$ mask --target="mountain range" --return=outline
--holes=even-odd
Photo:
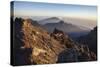
[[[97,60],[97,58],[94,52],[91,51],[88,47],[88,45],[86,45],[80,44],[72,40],[69,35],[66,34],[63,30],[56,28],[54,28],[53,32],[50,33],[46,30],[39,24],[37,23],[39,22],[30,19],[16,18],[15,18],[14,22],[11,18],[13,25],[13,42],[12,46],[14,47],[11,48],[13,52],[12,53],[11,57],[13,61],[12,62],[13,65],[23,65],[40,64],[46,64],[63,63],[71,62],[88,61],[93,61]],[[59,23],[63,25],[64,23],[63,21],[59,21],[61,22]]]
[[[76,32],[89,31],[90,29],[85,27],[79,26],[69,23],[66,22],[59,18],[55,17],[51,17],[51,18],[44,19],[38,22],[41,23],[46,23],[42,25],[44,26],[43,27],[50,32],[54,32],[52,31],[56,28],[61,30],[67,33],[68,31],[68,33],[71,32]]]

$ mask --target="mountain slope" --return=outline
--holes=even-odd
[[[14,48],[13,48],[15,52],[14,53],[15,57],[14,60],[15,60],[14,64],[16,65],[35,64],[42,64],[55,63],[57,62],[58,54],[65,49],[65,46],[58,43],[55,39],[51,38],[47,32],[41,28],[36,26],[37,25],[32,24],[35,22],[33,22],[28,19],[22,20],[24,21],[18,21],[21,19],[16,19],[18,20],[14,22],[14,29],[16,29],[16,33],[14,35],[15,39],[14,37]]]
[[[79,37],[79,42],[85,44],[87,44],[89,46],[90,50],[91,50],[97,54],[97,27],[96,27],[92,30],[86,35]]]
[[[59,41],[59,43],[66,46],[66,49],[60,53],[58,59],[57,63],[71,62],[85,61],[92,61],[97,59],[95,53],[90,50],[89,49],[87,45],[81,44],[78,43],[74,41],[67,35],[64,35],[66,34],[62,31],[55,28],[53,33],[51,33],[51,37],[52,37],[58,41]]]

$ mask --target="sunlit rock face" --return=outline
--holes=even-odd
[[[19,23],[22,23],[22,25],[19,31],[17,31],[16,35],[20,37],[20,36],[18,35],[20,34],[24,34],[21,36],[22,38],[20,39],[19,37],[18,40],[19,40],[24,44],[20,44],[21,46],[17,48],[20,49],[19,52],[22,51],[27,53],[29,53],[27,58],[26,58],[29,62],[29,64],[45,64],[56,63],[58,59],[57,59],[60,52],[62,52],[65,48],[65,46],[60,44],[60,43],[53,38],[51,37],[50,36],[47,31],[46,31],[39,27],[33,24],[35,23],[37,23],[33,21],[33,22],[29,19],[24,19],[24,21]],[[20,54],[20,53],[18,53],[19,56],[19,54],[22,56],[24,54]],[[18,56],[15,57],[19,58],[20,57]],[[28,64],[27,62],[24,63]]]

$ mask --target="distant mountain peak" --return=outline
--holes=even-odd
[[[56,17],[52,17],[47,19],[58,19],[59,20],[61,18]]]
[[[62,21],[62,19],[58,17],[51,17],[49,18],[44,19],[38,22],[41,24],[52,23],[57,23],[61,21]]]

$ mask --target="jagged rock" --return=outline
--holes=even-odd
[[[34,22],[30,21],[30,19],[26,19],[22,21],[18,21],[18,19],[16,19],[15,23],[14,21],[15,26],[14,27],[18,29],[16,32],[17,33],[13,35],[17,38],[13,38],[15,39],[14,41],[14,45],[21,45],[18,47],[15,46],[14,48],[17,48],[15,49],[16,53],[15,51],[16,55],[15,53],[15,59],[13,60],[17,61],[13,63],[15,63],[15,65],[31,64],[46,64],[55,63],[57,62],[59,53],[63,51],[65,48],[65,46],[60,44],[60,43],[53,38],[51,37],[50,36],[47,31],[44,30],[40,27],[36,25],[36,21],[34,26]],[[26,60],[26,61],[23,60],[27,59]],[[17,27],[18,25],[18,28]]]
[[[73,46],[71,40],[68,35],[64,35],[66,34],[62,31],[55,28],[53,32],[52,34],[51,32],[51,37],[52,37],[58,41],[61,43],[59,44],[63,44],[68,48],[74,47]]]
[[[58,41],[61,42],[59,43],[66,46],[66,50],[62,51],[59,55],[58,59],[58,63],[69,62],[83,61],[91,61],[96,60],[96,54],[92,52],[91,54],[91,52],[87,45],[81,44],[78,43],[72,40],[69,36],[64,34],[64,32],[55,28],[53,32],[52,34],[51,32],[51,37],[52,37]]]

